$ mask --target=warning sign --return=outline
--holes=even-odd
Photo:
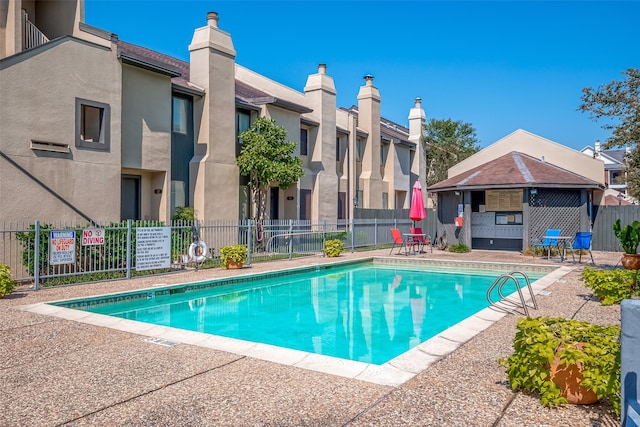
[[[105,241],[104,236],[104,230],[100,229],[83,229],[82,244],[83,246],[100,245],[104,245]]]
[[[169,268],[171,259],[171,227],[140,227],[136,229],[136,271],[164,268]]]
[[[50,256],[49,263],[53,265],[71,264],[75,263],[75,230],[62,230],[60,231],[51,231],[50,238],[50,248],[49,252]]]

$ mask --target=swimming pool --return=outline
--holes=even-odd
[[[360,263],[315,271],[305,271],[285,276],[263,278],[244,283],[206,288],[185,292],[178,288],[168,294],[150,295],[143,299],[85,307],[84,310],[148,323],[201,332],[368,363],[383,364],[487,306],[486,291],[500,273],[495,272],[449,271],[427,268]],[[515,292],[515,286],[510,287],[508,293]],[[530,276],[532,282],[538,277]]]
[[[230,280],[221,280],[158,288],[86,299],[56,302],[59,307],[88,310],[95,313],[121,316],[122,320],[99,320],[109,326],[144,334],[163,332],[164,336],[176,341],[203,345],[283,363],[392,385],[401,383],[505,314],[486,312],[486,290],[500,272],[514,270],[514,265],[483,263],[411,262],[400,263],[389,259],[368,259],[365,263],[353,261],[274,272],[269,274],[240,276]],[[518,270],[524,270],[533,278],[542,276],[555,268],[519,265]],[[429,271],[433,278],[444,278],[441,284],[425,283],[424,271]],[[80,320],[84,316],[65,313],[64,317]],[[140,321],[161,325],[142,327]],[[463,270],[468,274],[461,276],[451,273]],[[283,285],[284,276],[293,284]],[[185,327],[195,332],[177,330]]]

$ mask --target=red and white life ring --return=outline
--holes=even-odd
[[[201,263],[206,259],[207,248],[206,244],[202,241],[198,241],[191,244],[188,252],[189,258],[192,262],[196,262]]]

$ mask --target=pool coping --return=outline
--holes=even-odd
[[[488,307],[470,316],[395,358],[381,365],[343,359],[242,340],[163,326],[155,325],[54,305],[72,299],[27,305],[18,307],[22,310],[141,335],[145,337],[208,348],[276,363],[394,387],[401,385],[446,356],[509,313],[494,307]],[[253,277],[274,274],[280,275],[312,269],[372,261],[384,264],[419,264],[455,267],[465,266],[483,269],[529,269],[542,272],[553,270],[532,284],[533,291],[536,295],[575,269],[575,267],[487,262],[474,262],[420,259],[399,260],[395,258],[371,257],[358,260],[340,261],[329,264],[316,264],[271,272],[242,275],[233,279],[249,280]],[[141,293],[155,290],[197,285],[205,282],[194,282],[186,284],[168,286],[160,284],[132,292]],[[125,293],[99,295],[91,298],[102,298]],[[232,279],[233,284],[239,282]]]

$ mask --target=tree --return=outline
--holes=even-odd
[[[426,155],[427,174],[426,179],[427,186],[432,185],[443,180],[447,179],[447,173],[449,168],[469,157],[480,150],[479,143],[475,130],[470,123],[466,123],[449,119],[443,120],[431,119],[425,125],[425,134],[422,140]]]
[[[608,118],[613,121],[605,124],[601,127],[612,131],[612,136],[608,138],[604,145],[605,149],[627,146],[632,150],[625,158],[627,165],[627,185],[629,193],[634,197],[640,198],[640,149],[638,145],[640,141],[640,69],[630,68],[621,74],[626,76],[624,80],[602,85],[596,89],[590,88],[583,88],[579,111],[592,113],[590,118],[596,121],[602,118]]]
[[[276,182],[280,188],[286,189],[299,180],[304,174],[301,159],[293,156],[296,149],[296,142],[285,142],[286,130],[277,125],[275,120],[260,116],[253,124],[251,128],[239,135],[242,145],[241,152],[237,159],[240,172],[243,176],[248,176],[253,202],[256,207],[255,219],[260,220],[264,219],[267,192],[270,184]]]

